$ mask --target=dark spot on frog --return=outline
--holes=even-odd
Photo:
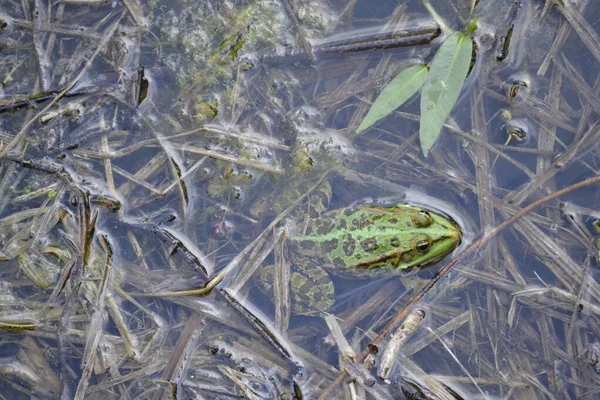
[[[331,281],[328,275],[327,274],[323,274],[316,282],[319,286],[325,286],[331,283]]]
[[[299,242],[299,247],[303,248],[304,249],[313,250],[315,246],[315,242],[310,240],[303,240]]]
[[[328,241],[324,241],[322,244],[321,249],[324,253],[329,253],[336,249],[338,246],[338,239],[332,239]]]
[[[316,233],[319,235],[325,235],[329,233],[333,230],[335,229],[335,224],[333,221],[329,220],[323,220],[318,223],[316,227]]]
[[[361,242],[361,246],[365,252],[371,253],[377,250],[379,247],[378,243],[376,238],[370,238]]]
[[[392,218],[388,220],[390,224],[395,224],[399,221],[395,218]]]
[[[347,223],[345,219],[341,219],[343,220],[339,221],[339,229],[343,230],[347,229]]]
[[[352,236],[353,235],[347,235],[347,237],[343,242],[342,247],[345,254],[345,255],[349,257],[353,255],[355,251],[356,247],[356,242]]]
[[[396,248],[400,246],[400,241],[398,237],[396,236],[395,236],[390,239],[390,244],[391,246]]]
[[[349,216],[353,214],[355,210],[351,207],[349,207],[345,209],[343,213],[345,216]]]
[[[370,218],[374,221],[377,221],[381,219],[383,217],[380,215],[375,215]]]
[[[360,220],[356,218],[352,219],[351,224],[352,224],[354,228],[350,230],[362,229],[368,226],[373,224],[373,221],[369,220],[366,215],[362,214]]]
[[[296,296],[303,297],[307,297],[303,294],[309,292],[314,285],[309,279],[306,279],[306,277],[300,276],[299,280],[300,280],[301,283],[297,286],[297,291]]]
[[[336,257],[336,258],[332,260],[334,264],[334,266],[338,267],[342,267],[346,265],[343,259],[339,257]]]
[[[314,302],[318,302],[322,300],[322,296],[320,292],[316,291],[315,292],[310,295],[312,295],[312,299],[310,299]]]
[[[369,226],[373,224],[373,222],[369,220],[368,220],[363,216],[358,224],[358,229],[362,229]]]

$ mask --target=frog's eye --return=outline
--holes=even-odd
[[[418,242],[416,246],[416,250],[421,253],[425,253],[429,250],[430,246],[430,244],[429,242],[425,240],[422,240]]]
[[[414,251],[421,254],[425,254],[426,253],[430,250],[431,246],[431,240],[428,236],[424,235],[416,238],[412,240],[411,246]]]
[[[412,219],[415,225],[420,228],[424,228],[429,226],[433,223],[433,219],[428,211],[424,210],[420,210],[416,215],[413,215]]]

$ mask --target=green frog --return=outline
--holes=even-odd
[[[307,224],[298,224],[290,234],[289,251],[292,267],[291,286],[293,309],[296,314],[310,314],[316,311],[325,311],[333,306],[335,299],[335,289],[327,271],[344,276],[366,278],[388,273],[392,270],[407,270],[424,267],[440,261],[460,244],[462,233],[457,224],[447,217],[415,205],[400,204],[390,207],[364,205],[352,206],[327,212],[318,218],[309,219]],[[269,267],[261,270],[261,281],[272,282],[273,270]]]

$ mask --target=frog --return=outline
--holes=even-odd
[[[355,205],[328,211],[317,218],[311,218],[290,228],[287,243],[288,257],[292,266],[290,285],[293,313],[306,315],[328,311],[335,303],[335,290],[330,274],[353,278],[373,278],[396,271],[405,272],[430,266],[442,260],[459,246],[463,233],[456,222],[445,214],[412,204],[397,204],[390,206],[368,205]],[[260,280],[264,283],[272,280],[274,266],[261,269]]]

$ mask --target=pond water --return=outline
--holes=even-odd
[[[202,0],[4,0],[0,7],[0,397],[10,399],[224,399],[228,398],[489,399],[595,399],[600,394],[600,283],[600,163],[600,3],[592,1],[349,0]],[[461,90],[432,148],[424,155],[419,91],[369,129],[357,129],[384,88],[396,75],[415,65],[428,65],[454,31],[474,45],[465,81],[450,73],[443,87]],[[462,231],[460,244],[445,246],[445,257],[425,256],[420,269],[409,262],[443,245],[413,226],[429,225],[433,214]],[[361,226],[367,236],[344,242],[346,258],[333,248],[347,235],[339,225]],[[393,241],[409,243],[410,251],[382,253],[384,233]],[[381,223],[406,219],[409,230],[389,233]],[[383,272],[364,260],[374,254],[384,261]],[[411,216],[397,204],[412,204],[422,210]],[[348,215],[332,226],[331,215]],[[311,265],[309,280],[300,273]]]

